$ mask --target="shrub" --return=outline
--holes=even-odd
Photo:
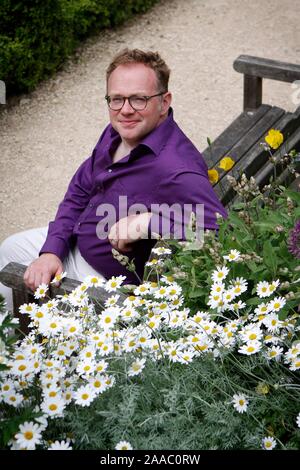
[[[0,7],[0,79],[6,82],[7,96],[33,90],[39,81],[56,72],[65,59],[74,51],[80,40],[104,28],[116,26],[120,24],[135,13],[144,12],[158,0],[129,0],[125,2],[118,0],[28,0],[24,1],[2,0]]]

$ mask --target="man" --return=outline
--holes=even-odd
[[[174,204],[182,208],[187,205],[194,210],[195,205],[204,205],[204,229],[217,229],[215,212],[226,215],[208,180],[207,167],[201,155],[173,120],[171,104],[172,97],[168,89],[169,69],[158,53],[126,49],[117,55],[107,69],[107,100],[110,122],[102,134],[91,156],[79,168],[72,179],[65,197],[59,207],[55,220],[49,224],[48,235],[45,228],[24,232],[10,237],[3,243],[0,253],[0,269],[9,261],[17,261],[29,265],[24,276],[24,283],[33,291],[40,283],[47,283],[65,269],[70,277],[80,279],[91,272],[109,278],[113,275],[126,275],[126,283],[138,284],[142,276],[145,263],[155,242],[147,237],[152,232],[158,232],[162,235],[176,232],[176,217],[167,211],[167,216],[161,213],[159,206],[170,207]],[[130,272],[112,256],[112,247],[126,254],[130,260],[134,259],[137,274]],[[169,230],[164,228],[164,218],[170,218]],[[143,210],[130,212],[130,208],[139,206]],[[179,226],[187,220],[185,215]]]

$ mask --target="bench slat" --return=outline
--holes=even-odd
[[[233,146],[248,132],[256,125],[271,108],[269,105],[262,105],[255,111],[241,113],[216,139],[213,143],[202,152],[205,160],[209,168],[213,167],[222,157],[229,153]]]

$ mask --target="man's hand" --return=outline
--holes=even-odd
[[[24,277],[24,282],[27,287],[33,291],[41,284],[44,283],[49,284],[53,277],[63,272],[63,265],[60,259],[55,255],[51,253],[44,253],[29,265],[25,272]]]
[[[111,227],[111,229],[108,238],[112,246],[117,250],[121,252],[128,252],[132,250],[132,243],[144,238],[147,238],[149,221],[152,215],[152,212],[146,213],[148,212],[138,215],[134,214],[127,217],[121,219]]]

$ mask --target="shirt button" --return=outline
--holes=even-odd
[[[89,206],[90,207],[92,208],[94,205],[93,203],[90,203]]]
[[[82,225],[81,224],[81,222],[78,222],[78,226]]]

